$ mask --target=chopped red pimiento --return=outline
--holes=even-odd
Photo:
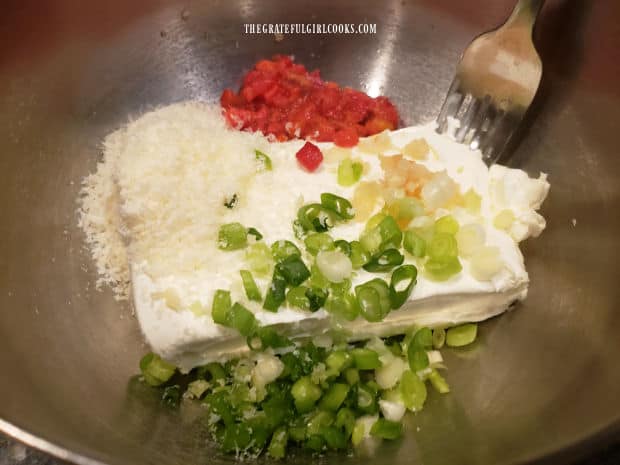
[[[319,167],[323,160],[323,156],[322,153],[318,147],[310,142],[306,142],[302,148],[296,153],[296,157],[299,163],[308,171],[313,172]]]
[[[220,99],[228,124],[240,130],[259,131],[280,141],[302,138],[318,141],[331,141],[342,147],[356,146],[359,138],[376,134],[386,129],[392,130],[398,127],[399,115],[394,105],[385,97],[372,98],[362,92],[327,81],[323,81],[318,70],[308,72],[304,66],[296,63],[288,56],[276,56],[271,60],[262,60],[245,76],[239,94],[227,88]]]

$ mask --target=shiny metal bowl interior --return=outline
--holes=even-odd
[[[511,0],[343,2],[323,0],[304,3],[272,0],[163,1],[147,0],[91,2],[28,0],[8,3],[0,22],[3,39],[0,43],[0,172],[3,180],[0,189],[0,367],[0,428],[23,440],[75,462],[123,464],[221,463],[231,461],[206,444],[198,410],[186,404],[177,412],[162,408],[155,394],[132,378],[145,345],[128,306],[117,303],[110,292],[95,290],[95,273],[76,223],[76,202],[82,178],[96,167],[102,137],[126,121],[158,105],[193,98],[215,101],[224,86],[238,86],[240,77],[257,59],[277,53],[292,53],[309,67],[320,67],[326,78],[393,98],[406,124],[427,121],[436,116],[461,49],[479,32],[499,24],[512,6]],[[541,238],[528,241],[523,248],[532,280],[530,298],[519,308],[482,326],[480,340],[472,350],[446,352],[452,393],[446,396],[431,395],[426,410],[410,419],[406,438],[345,460],[362,464],[371,453],[373,464],[515,464],[546,457],[551,464],[575,456],[616,434],[620,419],[620,337],[618,266],[620,171],[617,138],[620,128],[620,69],[617,60],[620,9],[617,1],[548,1],[540,20],[537,39],[545,67],[543,86],[520,144],[508,162],[534,173],[549,172],[552,189],[543,209],[549,226]],[[376,36],[287,36],[279,43],[270,35],[243,35],[244,22],[366,22],[378,24]],[[302,453],[291,462],[311,462]],[[328,456],[326,464],[342,459]]]

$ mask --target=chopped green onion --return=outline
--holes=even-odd
[[[383,251],[373,258],[366,264],[362,267],[367,271],[374,272],[385,272],[389,271],[395,267],[401,265],[404,261],[404,257],[396,248],[391,248]]]
[[[407,301],[416,283],[417,275],[417,268],[413,265],[403,265],[393,271],[390,282],[389,290],[390,292],[390,300],[392,309],[398,309]]]
[[[313,263],[311,267],[311,274],[310,279],[308,283],[310,286],[319,288],[326,289],[330,287],[332,283],[329,282],[321,272],[316,263]]]
[[[344,198],[330,193],[321,193],[321,204],[326,208],[331,210],[335,212],[342,218],[346,220],[353,218],[355,213],[351,202]]]
[[[331,412],[323,410],[324,411],[319,410],[312,413],[309,418],[307,422],[307,433],[309,436],[320,435],[323,429],[333,424],[335,420],[335,415]]]
[[[422,327],[415,332],[411,341],[409,347],[414,346],[412,347],[426,350],[430,350],[432,347],[432,332],[430,328],[426,327]]]
[[[353,269],[358,269],[367,263],[371,259],[371,255],[362,245],[359,241],[351,241],[350,246],[351,251],[350,258],[352,263]]]
[[[441,232],[434,234],[427,248],[427,253],[430,258],[440,261],[444,261],[458,256],[458,246],[454,235]]]
[[[433,386],[440,394],[444,394],[450,392],[449,386],[445,379],[442,377],[436,369],[432,369],[428,377],[428,378]]]
[[[291,255],[278,263],[276,266],[278,272],[286,281],[289,286],[300,286],[304,281],[310,277],[310,272],[299,255]]]
[[[399,387],[402,399],[405,406],[412,411],[419,411],[423,406],[427,397],[427,391],[424,382],[414,373],[408,370],[403,373]]]
[[[267,171],[271,171],[272,169],[272,162],[269,156],[267,155],[263,152],[257,149],[255,151],[255,157],[256,159],[260,164],[263,170]]]
[[[272,327],[259,327],[255,335],[260,339],[261,343],[261,348],[264,349],[269,347],[274,348],[290,347],[293,343],[289,339],[282,335]]]
[[[366,348],[356,348],[350,351],[354,361],[355,367],[361,370],[372,370],[383,366],[379,358],[379,354],[373,350]]]
[[[356,418],[354,413],[350,408],[343,407],[337,412],[336,417],[335,426],[344,430],[345,436],[347,439],[351,436],[355,423]]]
[[[451,347],[458,347],[465,346],[472,343],[476,339],[477,333],[477,324],[473,323],[468,323],[459,326],[453,327],[448,329],[446,333],[446,344]]]
[[[240,274],[242,282],[246,295],[249,300],[257,301],[261,301],[262,297],[259,289],[250,271],[246,270],[240,270]]]
[[[307,413],[313,408],[317,400],[321,397],[322,393],[321,388],[312,382],[309,376],[303,376],[294,383],[291,388],[291,394],[294,400],[297,410],[301,413]]]
[[[307,289],[305,294],[309,301],[309,311],[314,312],[318,310],[324,305],[328,295],[328,291],[315,287]]]
[[[292,307],[304,310],[309,310],[310,306],[310,302],[306,294],[308,288],[304,286],[297,286],[299,287],[294,287],[288,290],[286,294],[286,302]]]
[[[297,216],[297,220],[304,231],[325,232],[334,226],[336,222],[340,219],[338,214],[334,210],[327,208],[324,205],[317,203],[302,206],[299,210]]]
[[[239,303],[235,303],[228,311],[226,314],[226,325],[237,330],[241,334],[246,337],[253,333],[256,327],[256,319],[253,313]]]
[[[246,262],[251,270],[258,275],[264,276],[269,275],[272,270],[273,261],[272,254],[268,246],[263,242],[259,242],[252,244],[246,249],[245,258]]]
[[[301,252],[297,246],[291,242],[287,240],[280,240],[273,243],[271,247],[271,252],[275,261],[279,262],[293,255],[301,256]]]
[[[408,361],[412,372],[416,373],[428,367],[429,365],[429,359],[427,353],[424,349],[417,348],[411,343],[408,350]]]
[[[332,314],[343,318],[348,321],[353,321],[359,316],[359,306],[356,297],[348,292],[331,292],[328,297],[324,305],[327,311]]]
[[[347,438],[344,433],[341,429],[334,426],[328,426],[322,429],[322,436],[326,443],[328,448],[335,450],[342,449],[346,448],[347,442]]]
[[[357,368],[347,368],[344,373],[345,380],[346,380],[349,385],[354,385],[360,382],[360,377],[359,372]]]
[[[265,300],[263,304],[263,309],[274,312],[276,312],[280,306],[285,301],[286,295],[286,288],[287,282],[285,278],[281,275],[277,269],[275,269],[273,275],[272,280],[268,289]]]
[[[288,432],[286,427],[282,426],[277,429],[273,434],[269,445],[267,451],[268,455],[275,459],[281,459],[285,457],[286,451],[286,447],[288,440]]]
[[[388,284],[383,280],[378,277],[361,285],[356,286],[355,291],[357,300],[360,310],[361,315],[368,321],[373,322],[381,321],[389,312],[391,308],[389,288]]]
[[[346,384],[340,383],[333,383],[321,399],[319,406],[322,409],[332,411],[337,411],[343,403],[349,392],[350,386]]]
[[[164,388],[162,396],[162,403],[170,407],[176,408],[179,405],[181,397],[181,390],[179,385],[171,385],[173,386],[168,386]]]
[[[402,241],[402,233],[396,221],[392,216],[386,215],[372,217],[367,224],[366,230],[360,238],[360,242],[365,249],[373,255],[390,248],[399,249]],[[380,219],[379,223],[375,226],[377,219]]]
[[[225,452],[233,452],[246,449],[250,444],[252,440],[252,430],[248,425],[241,423],[234,423],[225,427],[222,443],[222,450]]]
[[[322,436],[316,435],[308,436],[304,444],[304,448],[311,450],[315,452],[322,452],[325,448],[325,441]]]
[[[402,424],[399,422],[390,421],[383,418],[379,418],[372,426],[370,431],[370,435],[384,439],[391,439],[391,440],[399,438],[402,434]]]
[[[250,235],[254,236],[256,241],[260,241],[263,237],[263,236],[256,228],[252,227],[251,227],[247,229],[247,234]]]
[[[351,247],[350,243],[345,240],[339,239],[341,240],[336,240],[334,243],[335,250],[337,250],[341,252],[350,258],[351,256]]]
[[[327,357],[325,361],[326,366],[331,369],[339,373],[348,368],[353,364],[353,359],[351,354],[343,350],[338,350],[330,353]]]
[[[436,349],[441,349],[444,345],[446,338],[446,333],[445,329],[441,328],[437,328],[433,330],[432,339],[433,347]]]
[[[229,251],[243,248],[247,246],[247,236],[248,232],[246,228],[238,222],[221,225],[218,234],[218,246],[220,249]]]
[[[425,275],[436,281],[444,281],[452,277],[457,274],[462,270],[462,266],[458,258],[459,257],[454,257],[444,260],[430,259],[425,263],[424,268]]]
[[[321,251],[334,249],[334,242],[330,235],[326,233],[311,233],[304,239],[304,243],[308,252],[312,255],[315,256]]]
[[[212,307],[212,312],[211,312],[213,321],[218,324],[226,325],[226,315],[228,311],[232,305],[231,296],[229,291],[219,289],[214,292]]]
[[[413,230],[409,230],[404,233],[403,244],[403,248],[408,252],[415,257],[423,257],[426,252],[426,242],[424,238],[423,238]]]
[[[147,353],[140,361],[140,369],[145,380],[150,386],[158,386],[164,383],[170,379],[176,371],[176,367],[162,359],[157,355],[153,353]]]
[[[459,223],[450,215],[445,215],[435,221],[434,226],[435,233],[446,233],[451,235],[455,235],[459,229]]]
[[[374,389],[368,384],[357,384],[357,405],[358,409],[365,413],[372,414],[378,412],[378,405],[376,397],[378,392]]]
[[[353,161],[349,158],[342,160],[339,164],[337,174],[337,181],[339,185],[346,187],[350,186],[356,183],[361,177],[363,171],[363,167],[362,163]]]
[[[225,380],[227,376],[226,371],[220,363],[212,362],[198,368],[197,373],[198,377],[210,380],[210,381]],[[209,378],[207,378],[206,374],[209,374]]]

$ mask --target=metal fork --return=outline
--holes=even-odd
[[[537,91],[542,73],[542,63],[532,41],[532,33],[535,22],[544,0],[519,0],[507,21],[497,29],[485,33],[473,40],[463,53],[454,78],[437,119],[437,132],[442,133],[450,132],[459,143],[469,144],[471,149],[480,149],[487,164],[494,163],[502,153],[522,120]]]

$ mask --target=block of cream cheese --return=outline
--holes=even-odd
[[[529,281],[518,242],[538,234],[545,228],[545,219],[536,212],[550,189],[544,174],[532,179],[525,172],[496,165],[488,169],[477,152],[435,133],[433,124],[406,128],[364,139],[353,149],[336,148],[330,143],[318,144],[326,158],[316,172],[307,172],[298,164],[295,154],[305,141],[273,143],[263,136],[227,129],[217,107],[196,103],[180,103],[151,112],[109,136],[106,145],[115,147],[114,180],[118,193],[120,217],[131,270],[133,300],[142,331],[155,352],[185,370],[212,360],[227,359],[247,350],[246,341],[235,330],[214,324],[209,313],[215,289],[231,290],[233,301],[240,301],[255,314],[261,325],[274,325],[293,339],[329,333],[334,321],[324,309],[313,313],[283,306],[275,313],[264,311],[260,303],[247,301],[238,271],[247,268],[244,250],[224,251],[217,248],[217,236],[220,225],[234,221],[261,231],[267,244],[286,238],[304,248],[293,232],[292,223],[301,205],[319,201],[320,193],[329,192],[353,200],[357,217],[330,230],[333,239],[357,240],[368,219],[394,197],[413,194],[422,200],[425,210],[413,219],[409,227],[422,227],[449,213],[461,226],[457,235],[462,271],[446,281],[434,281],[423,273],[423,262],[407,254],[405,262],[417,265],[421,273],[407,303],[376,324],[360,318],[339,327],[352,339],[399,334],[416,325],[439,327],[483,320],[505,311],[512,303],[526,297]],[[360,181],[346,188],[337,184],[337,166],[346,157],[363,164],[364,170]],[[360,269],[352,275],[353,286],[377,276]],[[269,155],[273,167],[269,170],[254,156],[257,149]],[[254,276],[263,296],[271,276]]]

